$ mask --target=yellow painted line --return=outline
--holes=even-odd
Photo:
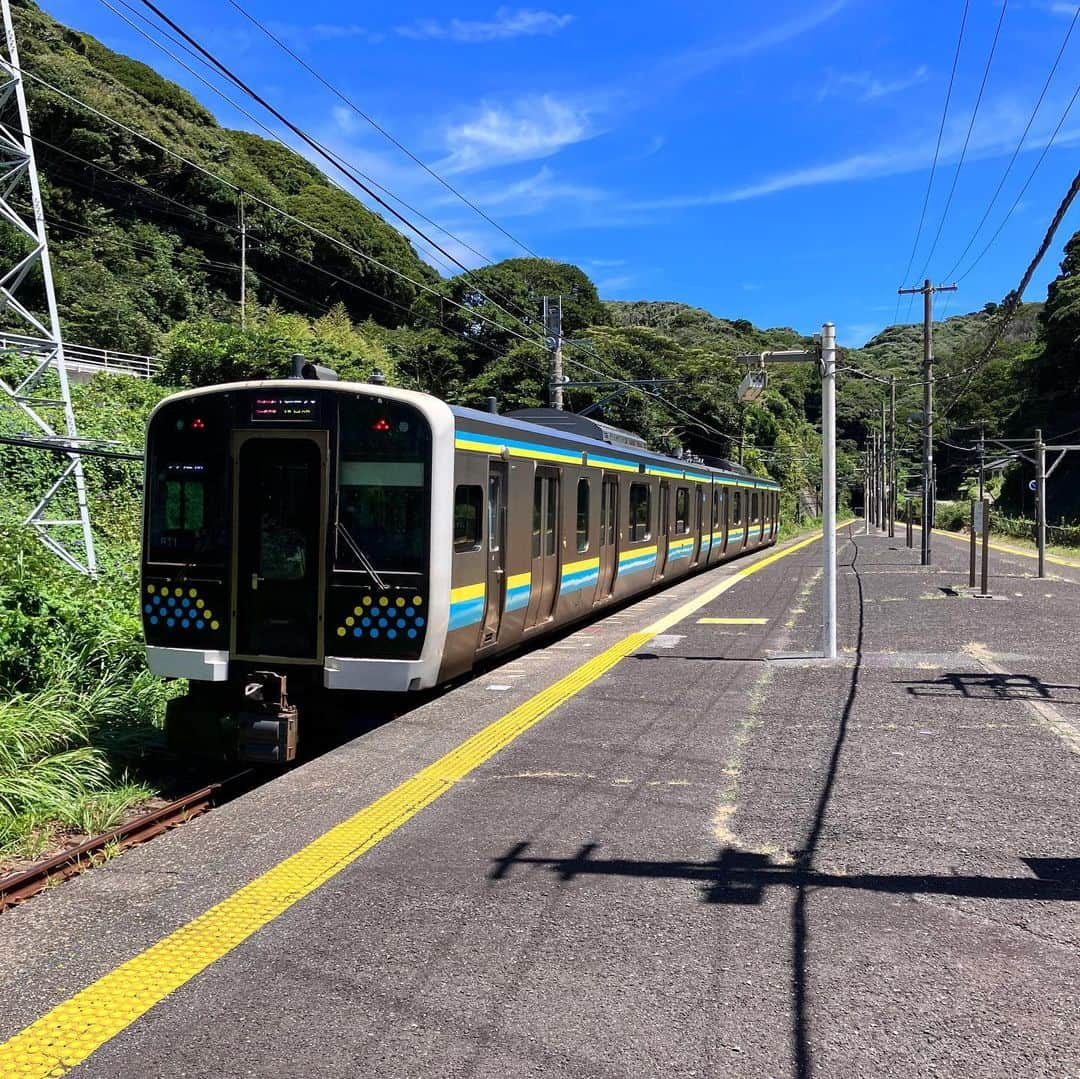
[[[768,623],[768,619],[764,618],[728,618],[716,617],[718,618],[705,617],[697,620],[697,624],[712,625],[764,625]]]
[[[741,581],[817,540],[817,534],[778,551],[738,572],[645,628],[624,638],[471,737],[446,754],[213,907],[46,1013],[0,1046],[0,1076],[22,1079],[54,1079],[67,1073],[175,991],[348,866],[530,728],[647,643]]]
[[[480,583],[451,589],[450,598],[451,603],[461,602],[482,597],[484,596],[486,588],[485,583]]]
[[[1031,550],[1019,548],[993,541],[989,541],[988,546],[992,549],[1005,553],[1037,560],[1037,550]],[[935,529],[932,535],[945,537],[961,543],[966,547],[970,547],[970,537],[966,535],[961,535],[941,529]],[[1072,568],[1080,568],[1080,561],[1070,560],[1049,554],[1045,554],[1045,562]],[[919,526],[913,525],[914,529],[919,530]]]

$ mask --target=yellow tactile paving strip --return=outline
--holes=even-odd
[[[749,576],[820,538],[815,535],[774,553],[724,580],[639,632],[631,634],[463,742],[459,746],[198,917],[99,979],[0,1045],[0,1078],[5,1079],[47,1079],[62,1076],[172,993],[369,850],[501,749],[645,644]]]

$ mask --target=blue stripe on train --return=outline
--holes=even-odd
[[[459,629],[479,622],[483,616],[485,605],[485,599],[483,595],[475,598],[451,604],[449,618],[449,630]]]
[[[527,606],[530,598],[531,590],[531,584],[526,584],[509,589],[506,594],[506,599],[504,613],[509,613]]]

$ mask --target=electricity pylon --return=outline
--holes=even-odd
[[[70,393],[34,149],[22,73],[9,0],[0,0],[5,41],[0,53],[0,217],[24,236],[30,250],[8,267],[0,266],[0,318],[15,315],[49,343],[33,371],[13,387],[0,378],[0,403],[17,408],[38,430],[34,440],[64,451],[67,463],[24,522],[34,529],[44,544],[71,566],[85,574],[94,574],[96,565],[83,468]],[[43,319],[34,314],[32,301],[21,302],[15,294],[37,268],[46,300],[47,315]],[[78,517],[56,516],[50,512],[73,484]],[[51,367],[56,369],[60,392],[59,398],[41,397],[36,391]],[[28,193],[32,210],[28,216],[13,200]],[[63,434],[44,416],[63,414]]]

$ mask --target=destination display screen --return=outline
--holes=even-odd
[[[251,422],[274,422],[297,423],[313,422],[316,418],[317,397],[287,394],[275,394],[273,395],[258,395],[252,399],[251,410]]]

